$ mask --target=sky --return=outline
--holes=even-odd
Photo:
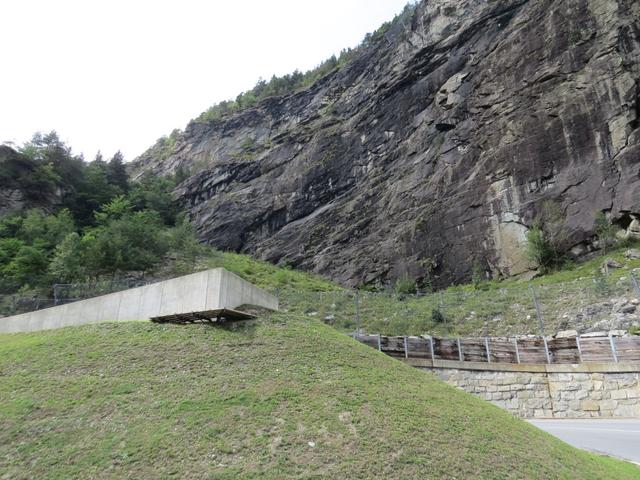
[[[0,63],[0,142],[24,143],[37,131],[56,131],[75,153],[81,153],[90,161],[100,149],[106,159],[120,149],[130,161],[175,128],[184,128],[187,123],[216,102],[235,97],[239,92],[252,88],[258,79],[312,68],[343,48],[356,46],[364,36],[401,11],[408,0],[237,0],[233,1],[175,0],[170,1],[108,0],[21,0],[0,2]]]

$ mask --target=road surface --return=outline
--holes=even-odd
[[[640,463],[640,419],[579,419],[575,420],[552,419],[548,420],[529,420],[532,424],[574,446],[595,452],[602,453]]]

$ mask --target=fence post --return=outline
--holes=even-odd
[[[490,363],[491,363],[491,356],[490,351],[488,338],[486,336],[485,338],[485,345],[487,358],[487,362]]]
[[[460,338],[457,338],[457,344],[459,356],[459,361],[464,361],[464,358],[461,346],[461,343]]]
[[[611,349],[613,356],[615,362],[618,363],[618,358],[614,340],[613,336],[609,333],[609,338]]]
[[[548,365],[549,364],[551,363],[549,351],[546,337],[542,336],[544,344],[545,352]]]
[[[514,337],[514,341],[516,357],[517,363],[520,364],[520,357],[519,353],[518,342],[516,337]]]
[[[632,271],[630,272],[630,276],[632,283],[632,284],[638,296],[640,296],[640,287],[638,284],[638,282],[634,272]]]
[[[359,293],[356,289],[355,294],[355,300],[354,298],[355,304],[355,308],[356,324],[356,328],[359,333],[360,329],[360,322],[359,301]]]
[[[378,348],[379,351],[381,351],[381,335],[379,334],[377,334]]]
[[[58,304],[58,284],[53,284],[53,290],[54,302],[54,306],[57,306]]]
[[[577,335],[576,338],[577,347],[579,356],[580,363],[583,363],[582,356],[581,346],[580,341],[580,335]]]
[[[432,364],[435,360],[435,355],[434,348],[433,339],[430,335],[429,338],[430,350],[432,362]]]
[[[540,333],[542,335],[544,335],[544,325],[542,316],[539,304],[533,286],[529,283],[529,288],[532,298],[536,312],[537,318],[539,323]]]
[[[404,344],[405,358],[407,359],[409,358],[408,347],[408,343],[407,336],[404,336]]]

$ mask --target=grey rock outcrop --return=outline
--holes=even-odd
[[[132,176],[173,173],[179,168],[191,173],[175,192],[203,240],[220,248],[247,252],[270,261],[285,263],[326,275],[346,285],[388,281],[403,275],[440,286],[469,279],[475,263],[493,277],[517,275],[531,268],[522,251],[526,233],[545,200],[554,200],[564,213],[565,248],[588,251],[593,243],[595,214],[603,210],[627,233],[635,236],[640,210],[640,4],[635,0],[431,0],[418,5],[412,17],[395,23],[382,35],[361,48],[349,63],[304,90],[285,97],[270,98],[227,119],[201,123],[192,122],[168,153],[150,149],[131,166]]]

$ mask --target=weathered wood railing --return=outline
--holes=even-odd
[[[640,336],[628,337],[605,336],[601,337],[580,337],[556,338],[534,337],[502,338],[458,338],[452,339],[423,336],[388,336],[360,334],[352,334],[355,339],[393,357],[406,358],[423,358],[429,360],[448,360],[472,362],[531,364],[568,364],[622,362],[640,362]]]

